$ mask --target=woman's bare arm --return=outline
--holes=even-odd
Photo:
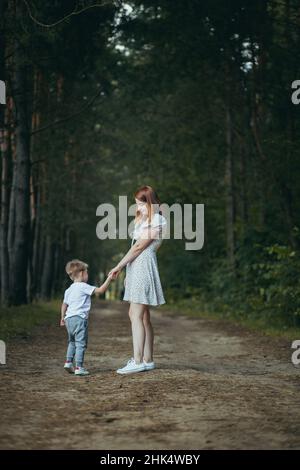
[[[148,246],[153,242],[153,239],[139,239],[130,249],[127,253],[118,264],[116,267],[117,269],[117,267],[121,269],[126,266],[127,263],[132,261],[141,254],[144,250]]]
[[[112,269],[109,274],[113,274],[118,272],[130,262],[139,256],[157,237],[160,232],[160,228],[152,228],[144,230],[141,236],[122,259],[115,268]]]

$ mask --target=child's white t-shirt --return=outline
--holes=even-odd
[[[88,284],[84,282],[73,282],[70,287],[66,290],[64,294],[64,298],[63,302],[68,305],[65,318],[77,315],[83,317],[81,318],[87,319],[89,315],[89,311],[91,306],[91,296],[94,291],[96,287]]]

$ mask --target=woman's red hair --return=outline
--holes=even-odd
[[[154,214],[154,204],[159,206],[161,203],[159,199],[157,194],[151,186],[142,186],[134,193],[134,197],[139,200],[143,202],[146,202],[148,211],[149,222],[151,223],[152,218]],[[136,211],[135,222],[136,222],[140,219],[141,215],[141,214],[139,210]],[[158,213],[162,215],[162,213],[159,209]]]

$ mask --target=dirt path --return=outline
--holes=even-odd
[[[191,318],[157,310],[151,311],[156,335],[155,345],[157,369],[128,376],[118,376],[114,370],[124,364],[131,355],[131,334],[126,303],[110,303],[102,301],[95,305],[91,315],[89,345],[85,362],[92,375],[84,378],[67,375],[62,368],[66,343],[66,332],[55,325],[38,328],[33,337],[8,343],[8,364],[0,367],[1,385],[0,449],[193,449],[269,449],[273,448],[300,449],[300,370],[292,366],[290,343],[253,334],[242,328],[229,326],[225,322]]]

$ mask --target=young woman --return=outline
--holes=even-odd
[[[134,195],[137,207],[131,248],[118,264],[110,271],[109,275],[118,276],[122,268],[126,266],[125,289],[123,300],[130,302],[129,315],[131,321],[133,342],[133,356],[124,367],[117,370],[118,374],[126,374],[154,369],[153,354],[154,333],[150,318],[149,306],[157,306],[166,303],[164,297],[159,274],[156,253],[162,242],[162,237],[166,228],[167,222],[159,209],[160,202],[154,190],[149,186],[143,186],[136,191]]]

